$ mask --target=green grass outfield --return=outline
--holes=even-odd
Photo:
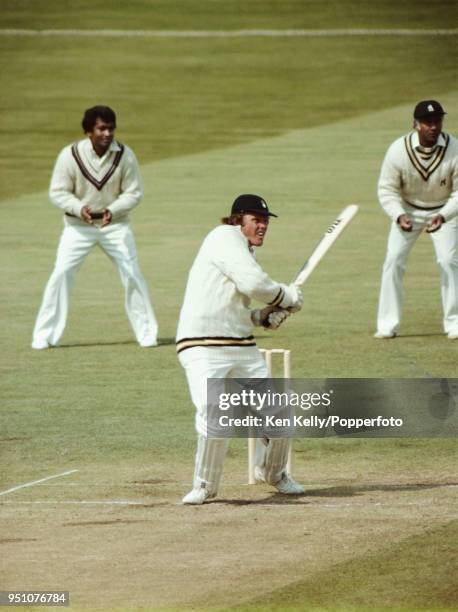
[[[308,487],[306,497],[284,501],[267,487],[245,487],[246,453],[241,441],[230,447],[220,498],[204,508],[184,508],[178,504],[190,483],[194,453],[193,410],[172,343],[189,265],[204,237],[241,192],[260,192],[280,217],[272,222],[258,261],[276,279],[288,282],[343,205],[358,202],[361,212],[305,286],[305,308],[276,332],[259,332],[259,346],[291,348],[294,377],[457,377],[456,346],[442,335],[439,276],[429,238],[422,235],[412,254],[407,272],[405,313],[399,339],[386,342],[373,340],[375,309],[389,223],[376,201],[375,186],[384,152],[393,139],[409,130],[413,105],[421,98],[437,97],[448,111],[445,130],[458,134],[456,71],[453,53],[457,37],[350,37],[314,39],[81,39],[69,37],[0,37],[2,85],[0,159],[2,163],[1,199],[2,319],[1,491],[69,469],[77,473],[0,497],[0,511],[5,529],[0,537],[1,587],[28,590],[50,587],[71,590],[72,607],[106,609],[210,609],[385,610],[452,609],[456,601],[451,568],[456,525],[456,442],[452,440],[302,440],[297,443],[295,476]],[[62,217],[47,201],[46,188],[57,150],[78,137],[83,108],[96,103],[109,103],[119,112],[118,138],[133,147],[141,161],[146,197],[132,217],[142,269],[148,281],[159,320],[161,345],[156,349],[140,349],[133,340],[123,308],[123,295],[116,272],[102,252],[93,252],[77,277],[68,325],[61,348],[34,353],[29,347],[34,319],[52,266]],[[117,2],[106,16],[103,3],[74,2],[63,15],[57,2],[3,2],[0,28],[119,28],[196,29],[386,27],[434,28],[450,26],[452,3],[432,12],[429,3],[394,3],[228,2],[171,2],[135,2],[127,9]]]
[[[79,118],[83,109],[99,101],[113,106],[118,112],[122,136],[144,162],[222,147],[350,117],[404,103],[411,105],[415,100],[447,93],[456,81],[456,36],[376,36],[307,38],[163,39],[54,36],[36,37],[0,36],[0,72],[3,86],[0,120],[0,160],[2,167],[1,197],[45,189],[56,151],[79,135]],[[57,0],[2,0],[0,16],[0,28],[165,29],[233,30],[255,28],[390,28],[431,29],[452,27],[456,6],[452,0],[441,2],[441,11],[432,11],[429,1],[338,2],[262,0],[231,0],[129,1],[127,10],[123,3],[79,0],[63,5]]]

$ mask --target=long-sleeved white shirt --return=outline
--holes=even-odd
[[[241,231],[241,226],[221,225],[210,232],[205,239],[190,270],[177,331],[177,352],[196,346],[251,346],[255,344],[252,334],[253,326],[251,319],[250,300],[254,299],[273,305],[280,303],[284,296],[282,285],[270,279],[257,262],[246,238]]]
[[[105,154],[101,158],[96,154],[89,137],[73,145],[66,146],[58,156],[51,179],[49,194],[51,202],[68,214],[81,219],[80,213],[82,206],[88,206],[92,212],[101,212],[106,208],[112,212],[113,222],[125,219],[132,208],[139,204],[143,194],[143,186],[137,161],[133,152],[128,147],[117,142],[113,141]],[[77,219],[73,219],[77,223],[82,223]]]
[[[409,212],[409,204],[422,209],[436,209],[447,221],[458,214],[458,141],[452,136],[445,134],[440,135],[435,147],[429,150],[420,146],[419,142],[418,133],[416,131],[398,139],[389,147],[382,165],[378,186],[378,195],[380,203],[386,212],[393,220],[397,220],[399,216]]]

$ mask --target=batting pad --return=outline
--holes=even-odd
[[[198,435],[197,448],[195,463],[194,482],[194,488],[199,488],[203,486],[207,489],[212,496],[216,495],[218,490],[223,470],[224,460],[228,445],[228,440],[222,439],[208,438],[202,435]]]
[[[269,442],[267,438],[263,437],[264,438],[256,438],[255,455],[255,466],[259,467],[264,471],[265,466],[266,456],[267,449]]]
[[[266,482],[273,485],[279,482],[283,474],[286,470],[289,448],[291,441],[289,438],[279,438],[277,439],[270,439],[265,454],[265,465],[264,469]]]

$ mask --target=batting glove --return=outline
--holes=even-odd
[[[269,315],[266,322],[264,324],[265,329],[275,330],[290,316],[290,312],[286,310],[279,310],[271,313]]]
[[[304,300],[302,292],[296,285],[292,284],[287,286],[283,286],[284,294],[283,300],[279,304],[280,307],[286,309],[291,313],[295,313],[301,310]]]

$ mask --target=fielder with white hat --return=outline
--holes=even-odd
[[[403,277],[408,256],[412,247],[424,229],[431,236],[441,274],[441,290],[443,309],[443,328],[449,339],[458,339],[458,259],[456,253],[458,237],[458,141],[452,136],[442,132],[443,117],[445,113],[440,103],[434,100],[426,100],[418,103],[414,110],[414,130],[408,135],[398,139],[389,147],[384,160],[378,185],[378,194],[380,203],[392,221],[382,279],[378,312],[376,338],[395,338],[400,325],[403,293]]]
[[[195,425],[198,437],[193,488],[183,499],[184,504],[202,504],[208,499],[216,496],[221,478],[227,445],[227,440],[207,437],[207,378],[268,378],[268,371],[252,334],[254,326],[263,326],[269,329],[277,329],[290,314],[301,309],[303,301],[302,292],[293,285],[286,285],[275,282],[261,269],[254,256],[254,248],[262,246],[268,227],[270,217],[277,217],[269,209],[264,199],[257,195],[243,194],[235,200],[229,217],[224,218],[221,225],[212,230],[205,239],[190,270],[177,332],[177,350],[180,362],[185,370],[192,400],[196,409]],[[259,465],[263,478],[283,494],[301,494],[305,490],[286,473],[289,439],[271,439]],[[269,308],[251,311],[249,304],[252,298],[279,308],[275,313]]]

